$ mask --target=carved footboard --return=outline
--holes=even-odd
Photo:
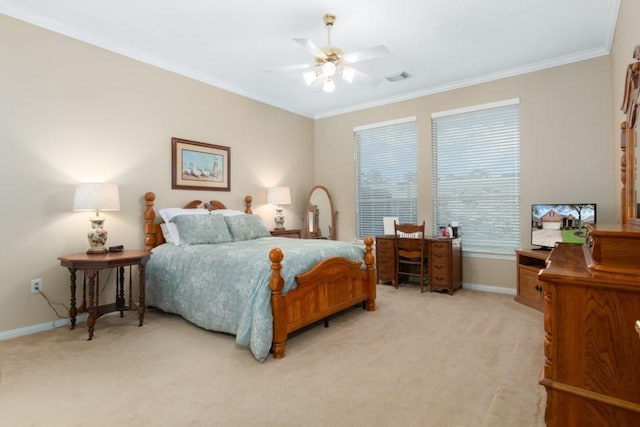
[[[364,239],[365,247],[365,270],[361,269],[361,263],[338,257],[324,260],[308,272],[296,277],[297,287],[286,295],[282,295],[284,281],[280,273],[283,254],[279,248],[273,249],[269,254],[272,265],[272,274],[270,286],[272,292],[271,303],[274,321],[272,350],[274,358],[283,358],[285,354],[285,342],[289,333],[364,301],[367,311],[375,311],[376,285],[374,265],[374,257],[372,251],[373,239],[368,237]]]

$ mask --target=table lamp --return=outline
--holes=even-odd
[[[100,217],[100,211],[116,211],[120,209],[118,186],[116,184],[100,183],[81,183],[76,186],[73,207],[73,211],[95,211],[96,215],[90,219],[93,228],[87,233],[87,235],[90,246],[86,254],[101,254],[109,251],[105,246],[107,239],[108,233],[103,227],[105,219]]]
[[[275,225],[275,230],[285,230],[284,223],[285,219],[283,213],[282,205],[291,203],[290,190],[288,186],[279,186],[277,187],[273,187],[268,189],[267,194],[267,203],[272,204],[276,206],[276,214],[274,219]]]

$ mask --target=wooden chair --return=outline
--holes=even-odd
[[[395,241],[395,267],[396,272],[395,279],[395,287],[398,288],[401,276],[415,277],[418,278],[420,285],[420,291],[424,293],[424,286],[428,279],[427,256],[425,236],[425,221],[420,224],[399,224],[394,221]]]

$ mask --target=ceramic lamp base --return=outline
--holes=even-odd
[[[285,218],[283,214],[283,209],[280,207],[276,207],[276,214],[274,219],[275,225],[274,230],[285,230],[284,223]]]
[[[109,252],[105,246],[107,239],[108,235],[107,231],[102,228],[104,222],[104,218],[92,218],[90,220],[92,224],[92,228],[87,234],[88,241],[90,246],[86,253],[89,254],[101,254]]]

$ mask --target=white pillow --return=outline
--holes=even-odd
[[[158,211],[161,217],[167,225],[167,230],[170,237],[171,243],[176,245],[180,245],[180,240],[177,227],[174,223],[171,223],[171,219],[179,215],[209,215],[209,210],[202,208],[191,209],[181,208],[163,208]],[[166,242],[170,241],[165,237]]]
[[[165,242],[171,244],[175,244],[172,236],[169,230],[168,231],[169,226],[173,225],[175,227],[176,225],[172,223],[164,223],[164,222],[160,224],[160,226]]]
[[[227,209],[217,209],[211,211],[211,214],[219,214],[225,216],[231,216],[244,215],[244,212],[240,211],[241,210]]]

